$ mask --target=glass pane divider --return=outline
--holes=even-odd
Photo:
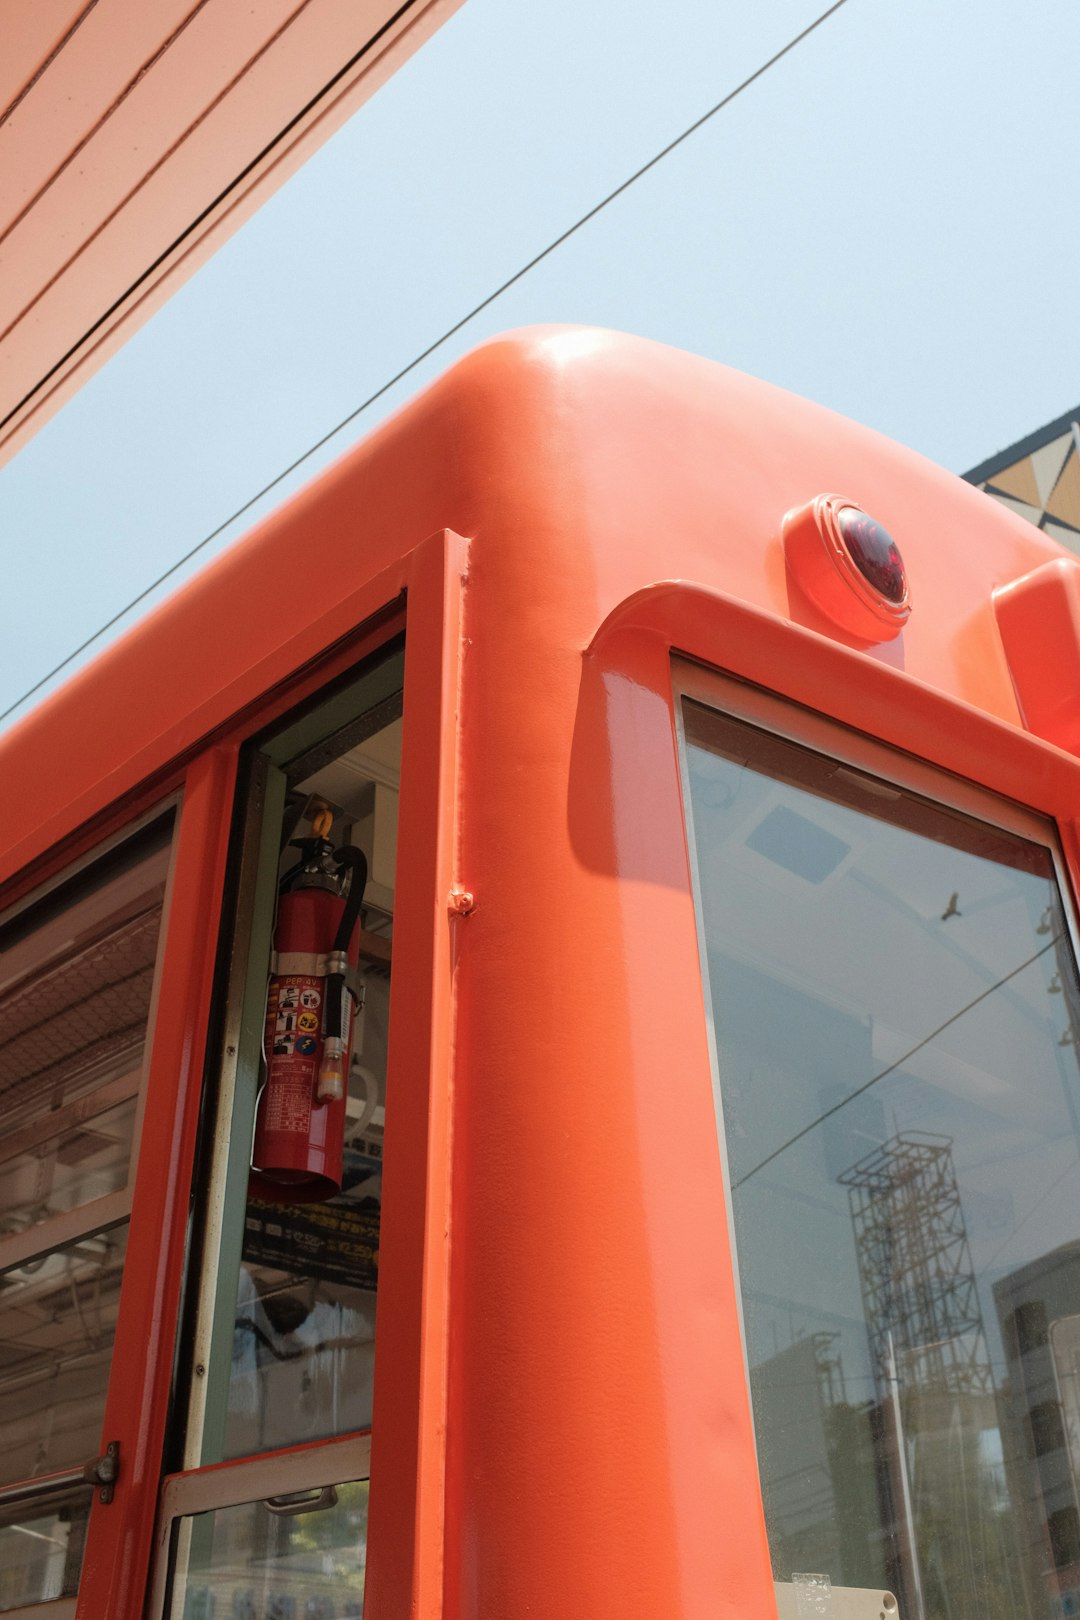
[[[94,1488],[93,1482],[88,1478],[84,1467],[76,1466],[56,1473],[19,1480],[0,1485],[0,1510],[23,1503],[42,1503],[54,1496],[65,1495],[81,1488],[89,1492]]]
[[[222,1451],[227,1390],[214,1388],[215,1349],[232,1337],[237,1273],[243,1232],[242,1208],[247,1182],[262,1043],[268,957],[274,918],[278,829],[287,791],[285,775],[258,753],[253,756],[244,815],[243,861],[228,976],[229,986],[219,1063],[212,1156],[204,1215],[203,1266],[191,1362],[205,1371],[190,1380],[183,1460],[191,1467],[217,1461]],[[231,1231],[235,1257],[223,1253]]]
[[[0,1165],[52,1140],[66,1131],[89,1122],[122,1103],[138,1095],[142,1082],[142,1067],[136,1066],[123,1075],[59,1108],[0,1139]]]
[[[971,779],[953,774],[942,766],[847,725],[824,712],[810,709],[768,690],[675,655],[671,663],[676,700],[684,698],[794,743],[799,748],[823,755],[838,764],[897,785],[940,806],[1053,848],[1054,828],[1050,818]]]
[[[82,1239],[90,1240],[98,1234],[125,1221],[130,1216],[132,1196],[130,1183],[125,1188],[51,1217],[47,1221],[0,1239],[0,1275],[64,1248],[69,1248]]]
[[[370,1432],[204,1467],[169,1476],[164,1482],[155,1541],[152,1588],[146,1612],[149,1620],[161,1620],[174,1577],[186,1570],[186,1550],[183,1546],[174,1549],[179,1557],[170,1558],[170,1545],[178,1522],[201,1514],[355,1481],[367,1481],[370,1471]]]
[[[165,1478],[162,1495],[162,1518],[174,1517],[306,1491],[368,1477],[371,1447],[371,1432],[364,1433],[188,1470]]]
[[[75,1620],[77,1598],[63,1598],[4,1610],[4,1620]]]

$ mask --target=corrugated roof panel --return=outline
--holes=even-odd
[[[0,0],[0,33],[5,41],[0,120],[0,457],[9,453],[230,233],[456,8],[460,0],[227,0],[81,0]]]

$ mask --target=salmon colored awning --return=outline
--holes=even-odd
[[[191,272],[457,8],[459,0],[108,0],[0,0],[0,461],[6,458]]]

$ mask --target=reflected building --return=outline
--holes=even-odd
[[[1077,1483],[1080,1458],[1080,1316],[1074,1311],[1080,1292],[1080,1240],[1073,1240],[1016,1269],[994,1285],[994,1294],[1008,1366],[1008,1382],[1001,1399],[1006,1462],[1014,1500],[1025,1505],[1022,1524],[1018,1524],[1028,1580],[1034,1588],[1049,1589],[1063,1615],[1080,1614],[1080,1502]]]
[[[857,1582],[866,1567],[886,1569],[889,1554],[881,1528],[882,1483],[879,1479],[880,1417],[874,1401],[850,1404],[838,1348],[840,1334],[818,1331],[801,1337],[755,1368],[754,1389],[762,1486],[772,1533],[774,1560],[781,1569],[824,1568],[837,1572],[837,1578]]]

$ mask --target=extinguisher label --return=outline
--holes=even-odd
[[[313,1009],[321,1000],[321,980],[313,976],[299,974],[271,980],[266,1012],[265,1041],[267,1064],[274,1081],[267,1089],[263,1127],[268,1130],[301,1133],[307,1132],[312,1112],[319,1046],[319,1019]]]

